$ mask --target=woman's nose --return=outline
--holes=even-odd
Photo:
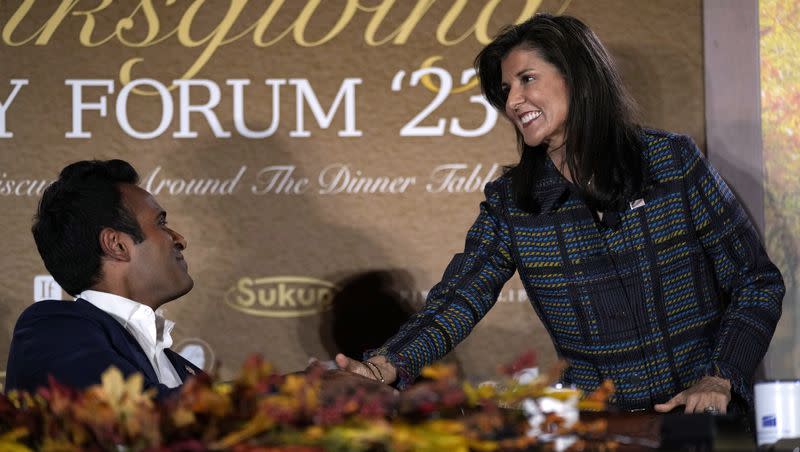
[[[523,101],[519,91],[512,88],[509,91],[508,96],[506,102],[507,109],[511,111],[517,111],[522,103]]]

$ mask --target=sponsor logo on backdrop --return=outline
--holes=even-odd
[[[212,371],[216,363],[214,350],[207,342],[199,338],[187,338],[180,341],[174,348],[180,355],[198,367],[209,373]]]
[[[330,308],[333,297],[338,290],[337,286],[329,281],[303,276],[284,276],[254,277],[244,276],[239,279],[236,284],[227,290],[225,296],[225,302],[229,307],[249,315],[266,317],[287,318],[308,316],[317,314]]]
[[[48,275],[35,275],[33,282],[33,301],[36,302],[43,300],[54,299],[58,300],[62,298],[62,289],[52,276]]]

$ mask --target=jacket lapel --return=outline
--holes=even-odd
[[[75,301],[84,303],[92,308],[90,311],[96,319],[105,325],[112,347],[129,360],[142,372],[147,380],[158,382],[158,377],[149,360],[139,344],[130,332],[129,332],[112,317],[103,311],[97,308],[86,300],[80,299]]]
[[[182,381],[186,381],[188,377],[204,374],[204,371],[196,366],[192,363],[184,358],[179,354],[170,349],[165,349],[164,352],[172,364]]]

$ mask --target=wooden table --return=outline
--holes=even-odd
[[[696,451],[749,451],[756,450],[755,437],[744,420],[726,416],[715,416],[707,414],[665,414],[644,412],[617,412],[605,413],[581,412],[581,419],[589,421],[600,418],[605,419],[608,423],[608,437],[618,442],[620,451],[651,451],[655,450]]]

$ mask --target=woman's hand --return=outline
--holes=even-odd
[[[345,370],[367,378],[387,384],[391,384],[396,380],[397,376],[396,368],[383,356],[374,356],[363,362],[348,357],[340,353],[336,355],[335,361],[339,369]]]
[[[681,405],[685,406],[684,413],[701,413],[705,412],[713,414],[726,414],[727,410],[727,406],[731,399],[731,386],[729,380],[713,376],[705,376],[699,381],[687,389],[679,393],[664,404],[655,404],[654,409],[659,412],[669,412],[674,408]]]

